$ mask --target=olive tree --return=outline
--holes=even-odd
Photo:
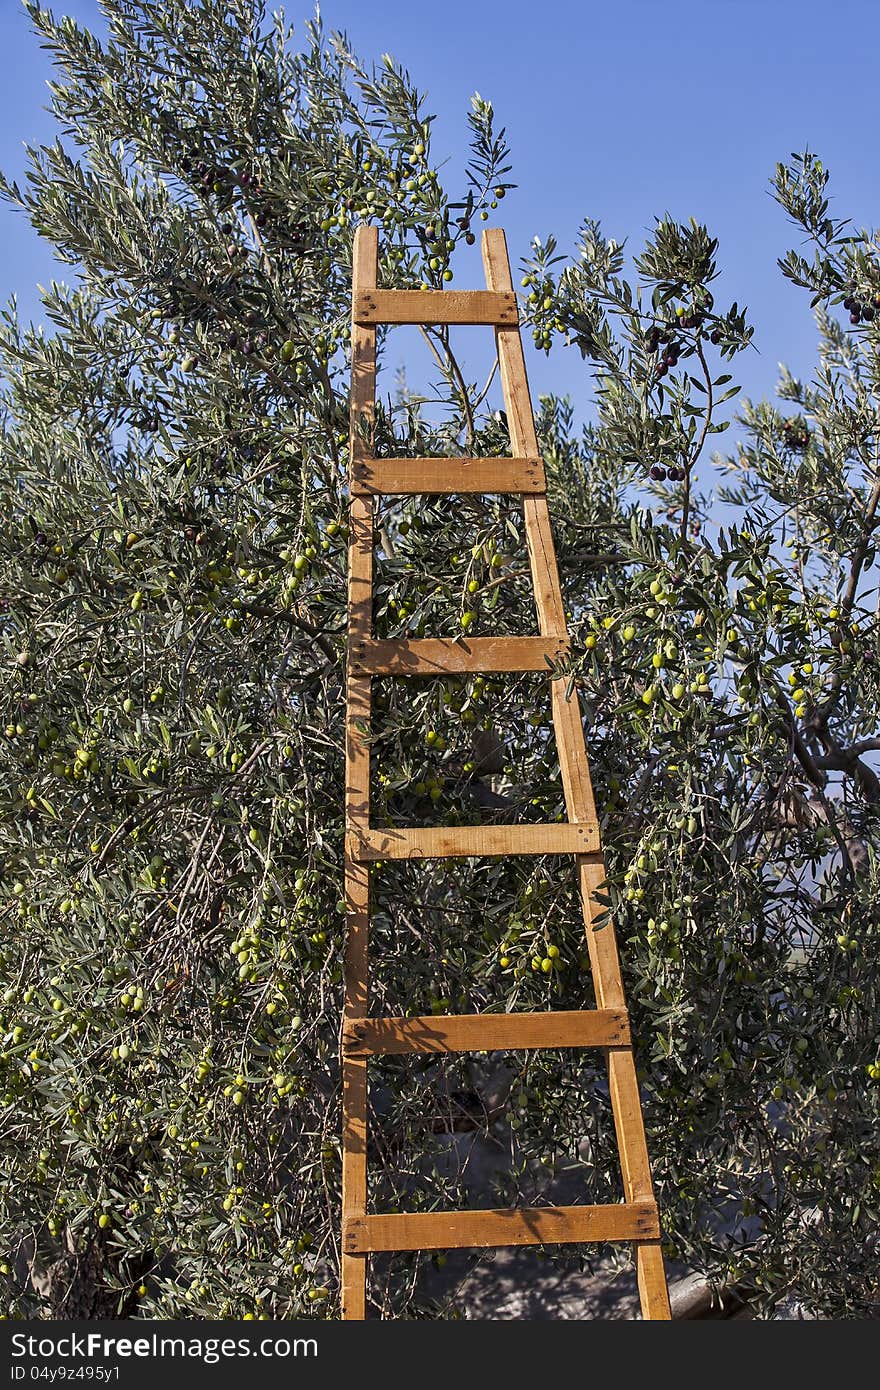
[[[0,841],[2,1277],[7,1314],[253,1318],[337,1315],[342,839],[348,346],[352,231],[362,219],[379,224],[382,284],[441,287],[509,188],[508,149],[487,100],[473,98],[464,186],[446,188],[432,153],[433,120],[408,73],[387,57],[372,69],[315,23],[301,42],[257,0],[103,0],[108,33],[101,39],[29,0],[30,18],[58,67],[51,97],[60,139],[31,152],[26,186],[1,186],[77,277],[42,292],[51,334],[21,324],[12,303],[2,317]],[[670,1254],[761,1291],[768,1309],[791,1287],[819,1313],[860,1315],[877,1300],[870,1242],[878,1211],[876,985],[876,603],[871,585],[877,505],[877,244],[828,218],[822,166],[808,154],[777,170],[777,198],[816,243],[813,263],[792,254],[782,270],[812,294],[821,340],[815,381],[781,381],[783,409],[745,403],[723,485],[710,494],[700,464],[735,389],[732,365],[753,334],[741,310],[713,303],[717,245],[699,224],[661,220],[627,280],[624,249],[586,220],[573,258],[537,241],[523,259],[523,315],[539,348],[574,345],[596,373],[596,422],[576,429],[570,402],[544,398],[538,417],[574,646],[555,672],[582,701],[609,862],[607,901],[623,943],[652,1156]],[[470,1183],[460,1132],[483,1136],[509,1157],[479,1201],[531,1199],[573,1173],[590,1200],[612,1200],[621,1187],[600,1057],[550,1054],[376,1062],[372,1081],[373,1199],[384,1208],[462,1204]],[[568,862],[531,859],[375,867],[374,1007],[387,1013],[590,1006],[594,999]],[[378,825],[552,820],[564,815],[544,678],[376,682],[372,809]],[[535,630],[520,510],[514,498],[382,499],[375,621],[380,636]],[[507,422],[443,329],[429,329],[433,381],[382,392],[374,443],[385,454],[508,454]],[[385,1315],[456,1316],[456,1294],[426,1302],[415,1256],[376,1267],[370,1296]]]

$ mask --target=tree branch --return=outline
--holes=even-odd
[[[859,582],[873,531],[878,523],[877,513],[880,506],[880,468],[877,474],[865,511],[862,533],[854,551],[847,585],[839,605],[843,616],[850,616],[855,600]],[[829,694],[810,721],[811,727],[818,733],[827,728],[828,722],[839,701],[843,684],[843,673],[839,670],[833,674],[829,684]]]

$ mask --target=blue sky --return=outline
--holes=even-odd
[[[605,231],[637,250],[655,215],[704,220],[720,241],[716,303],[736,299],[750,308],[758,350],[741,357],[738,377],[753,397],[772,392],[780,359],[798,373],[810,373],[816,339],[806,295],[783,280],[775,262],[798,238],[767,190],[776,161],[809,144],[831,170],[832,215],[851,217],[857,225],[880,223],[877,145],[876,56],[880,49],[880,6],[873,0],[839,0],[833,7],[813,0],[634,0],[528,3],[518,0],[447,0],[434,7],[405,0],[329,0],[321,9],[327,28],[344,28],[366,61],[390,50],[428,93],[428,110],[437,114],[433,148],[450,156],[450,170],[462,166],[469,96],[476,90],[492,100],[512,142],[513,178],[519,186],[497,209],[515,259],[526,253],[531,236],[555,232],[563,248],[572,247],[583,216],[598,217]],[[16,0],[0,0],[0,39],[5,62],[0,98],[0,168],[17,176],[24,166],[23,143],[53,139],[44,84],[51,67]],[[41,317],[34,284],[70,273],[57,267],[19,212],[0,204],[0,299],[16,290],[23,315]],[[574,353],[529,358],[533,389],[572,393],[579,415],[588,414],[592,383]],[[102,30],[98,0],[61,0],[53,9]],[[289,0],[285,14],[300,30],[312,12],[309,4]],[[456,282],[479,284],[479,263],[475,259]]]

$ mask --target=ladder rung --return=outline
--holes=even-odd
[[[628,1046],[630,1042],[628,1014],[625,1009],[588,1009],[580,1011],[555,1011],[535,1013],[496,1014],[348,1019],[343,1027],[343,1046],[349,1056],[508,1050],[547,1048]]]
[[[430,457],[380,460],[371,458],[358,460],[352,469],[352,493],[396,495],[490,493],[530,494],[545,492],[546,486],[543,462],[540,458],[515,458],[507,457],[486,459]]]
[[[492,637],[467,639],[460,638],[369,640],[354,644],[349,651],[353,670],[375,674],[422,676],[449,673],[547,672],[549,662],[561,660],[570,648],[566,637]]]
[[[515,294],[508,292],[435,290],[419,291],[370,289],[357,292],[354,297],[354,321],[361,325],[388,324],[446,324],[518,326],[518,314]]]
[[[345,1217],[343,1223],[343,1246],[347,1253],[455,1248],[483,1248],[523,1245],[660,1239],[659,1221],[656,1204],[651,1202],[606,1205],[387,1214]]]
[[[597,822],[522,825],[488,825],[469,827],[395,828],[362,830],[352,829],[348,837],[348,850],[352,859],[360,861],[543,854],[591,854],[599,851],[599,830]]]

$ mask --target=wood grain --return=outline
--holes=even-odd
[[[347,1221],[343,1229],[343,1248],[347,1251],[388,1251],[459,1248],[497,1248],[509,1246],[627,1240],[655,1237],[659,1234],[657,1210],[655,1203],[631,1204],[388,1214],[369,1215]]]
[[[348,552],[349,641],[370,638],[372,627],[373,537],[373,503],[370,497],[352,495],[350,505],[350,530]],[[374,327],[363,327],[352,321],[352,361],[350,407],[350,487],[357,460],[367,446],[371,448],[375,413],[376,331]],[[378,260],[378,237],[376,228],[359,227],[355,235],[353,269],[353,284],[375,284]]]
[[[342,1056],[342,1220],[365,1213],[367,1198],[367,1138],[368,1080],[366,1059]],[[368,937],[370,914],[370,883],[368,867],[345,856],[346,938],[344,960],[344,1024],[365,1015],[368,1007]],[[369,725],[371,709],[371,678],[354,673],[349,662],[346,675],[346,743],[345,814],[347,827],[369,826],[370,748],[358,725]],[[350,536],[348,552],[348,627],[350,640],[369,640],[372,630],[373,499],[352,495],[350,507]],[[375,405],[376,329],[362,326],[352,321],[352,378],[350,402],[350,455],[353,460],[363,448],[361,429],[372,435]],[[343,1251],[341,1262],[342,1318],[362,1321],[366,1315],[366,1256]],[[356,292],[376,285],[378,262],[378,234],[375,228],[361,227],[355,234],[352,281]]]
[[[406,1018],[359,1018],[346,1021],[343,1036],[343,1046],[349,1056],[508,1050],[522,1050],[538,1048],[605,1047],[629,1044],[629,1024],[626,1009],[612,1010],[586,1010],[531,1013],[430,1016]]]
[[[507,324],[516,327],[518,320],[516,297],[512,290],[506,293],[442,290],[412,291],[391,289],[354,292],[354,322],[360,325],[395,324],[438,324],[483,325]]]
[[[351,645],[349,658],[353,670],[380,675],[432,676],[445,673],[518,672],[549,671],[548,661],[558,661],[569,651],[567,638],[524,637],[461,638],[357,640]]]
[[[529,854],[589,854],[598,850],[599,840],[598,824],[487,825],[472,827],[389,828],[352,831],[347,837],[347,852],[355,859],[361,861],[461,857],[493,857]]]
[[[540,632],[554,634],[566,632],[566,622],[546,497],[524,497],[524,522]],[[537,441],[522,343],[519,328],[497,327],[495,335],[501,381],[511,445],[514,454],[528,456],[537,452]],[[500,229],[486,229],[482,239],[482,253],[487,286],[495,291],[512,292],[513,287],[504,232]]]
[[[544,492],[546,486],[543,461],[539,457],[525,458],[502,457],[487,459],[459,458],[416,458],[380,460],[362,457],[356,461],[352,473],[352,490],[357,493],[393,496],[431,494],[520,494]]]

